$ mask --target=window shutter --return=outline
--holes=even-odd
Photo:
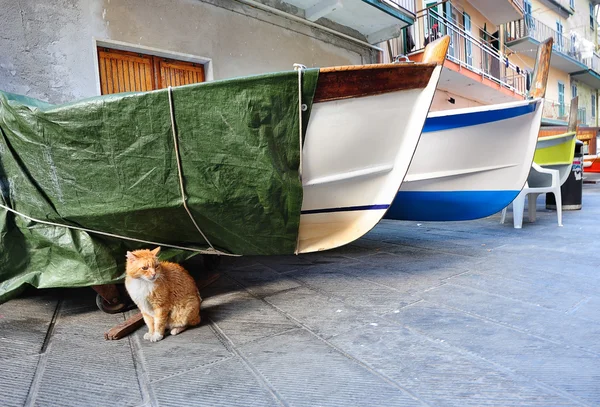
[[[158,60],[155,64],[156,69],[159,74],[159,88],[165,88],[169,86],[178,86],[201,82],[204,82],[204,70],[202,65],[180,61],[177,61],[160,58],[155,58]]]
[[[101,90],[102,94],[109,94],[122,92],[139,91],[148,91],[154,89],[154,85],[152,63],[152,57],[144,55],[127,52],[108,49],[99,49],[98,54]]]
[[[103,48],[98,48],[98,55],[101,90],[102,95],[115,93],[137,91],[147,91],[174,86],[178,86],[201,82],[205,81],[204,68],[202,64],[175,60],[132,52]]]

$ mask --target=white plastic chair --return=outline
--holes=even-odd
[[[562,165],[557,169],[543,168],[534,162],[531,169],[525,186],[512,203],[513,207],[513,218],[514,228],[520,229],[522,227],[525,199],[528,198],[528,217],[530,222],[535,222],[536,218],[536,202],[539,195],[545,193],[553,193],[555,197],[558,222],[558,226],[562,226],[562,209],[561,186],[567,179],[571,169],[571,165]],[[504,223],[506,217],[507,207],[503,209],[500,223]]]

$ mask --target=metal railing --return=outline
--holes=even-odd
[[[570,105],[565,103],[561,103],[556,101],[545,99],[543,109],[542,115],[544,118],[568,122],[570,109]],[[578,109],[578,123],[581,125],[586,125],[587,121],[587,112],[585,107],[583,107]]]
[[[527,93],[525,72],[504,57],[500,55],[499,51],[480,39],[472,32],[466,30],[458,23],[450,20],[440,15],[434,10],[430,8],[418,12],[414,25],[405,28],[398,39],[391,42],[390,52],[404,55],[421,50],[430,42],[444,35],[450,35],[451,40],[447,55],[447,59],[524,97]],[[478,27],[473,26],[473,29],[484,31]]]
[[[522,19],[506,23],[505,36],[506,44],[522,38],[530,37],[541,42],[550,37],[554,38],[553,51],[562,53],[570,57],[594,70],[600,70],[600,60],[595,53],[590,58],[584,58],[580,48],[574,37],[560,33],[536,19],[530,15],[527,15]]]
[[[511,1],[520,9],[521,12],[525,11],[524,10],[524,1],[522,0],[508,0]]]
[[[388,1],[397,5],[413,13],[415,13],[415,2],[410,0],[388,0]]]

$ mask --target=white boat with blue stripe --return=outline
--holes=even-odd
[[[488,106],[429,113],[420,140],[406,176],[386,216],[391,219],[429,221],[450,221],[478,219],[499,212],[517,196],[523,187],[531,166],[540,125],[542,110],[542,99],[538,99]]]
[[[539,46],[532,86],[528,100],[471,108],[442,111],[429,113],[408,171],[391,206],[384,217],[389,219],[422,221],[452,221],[471,220],[489,216],[500,211],[515,199],[524,186],[532,164],[541,123],[543,105],[553,41],[550,37]]]

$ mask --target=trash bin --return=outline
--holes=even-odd
[[[576,140],[575,151],[571,171],[568,178],[561,187],[562,210],[578,210],[582,208],[583,171],[583,162],[584,158],[583,151],[583,147],[584,143],[580,140]],[[546,193],[546,209],[556,209],[556,203],[554,193]]]

